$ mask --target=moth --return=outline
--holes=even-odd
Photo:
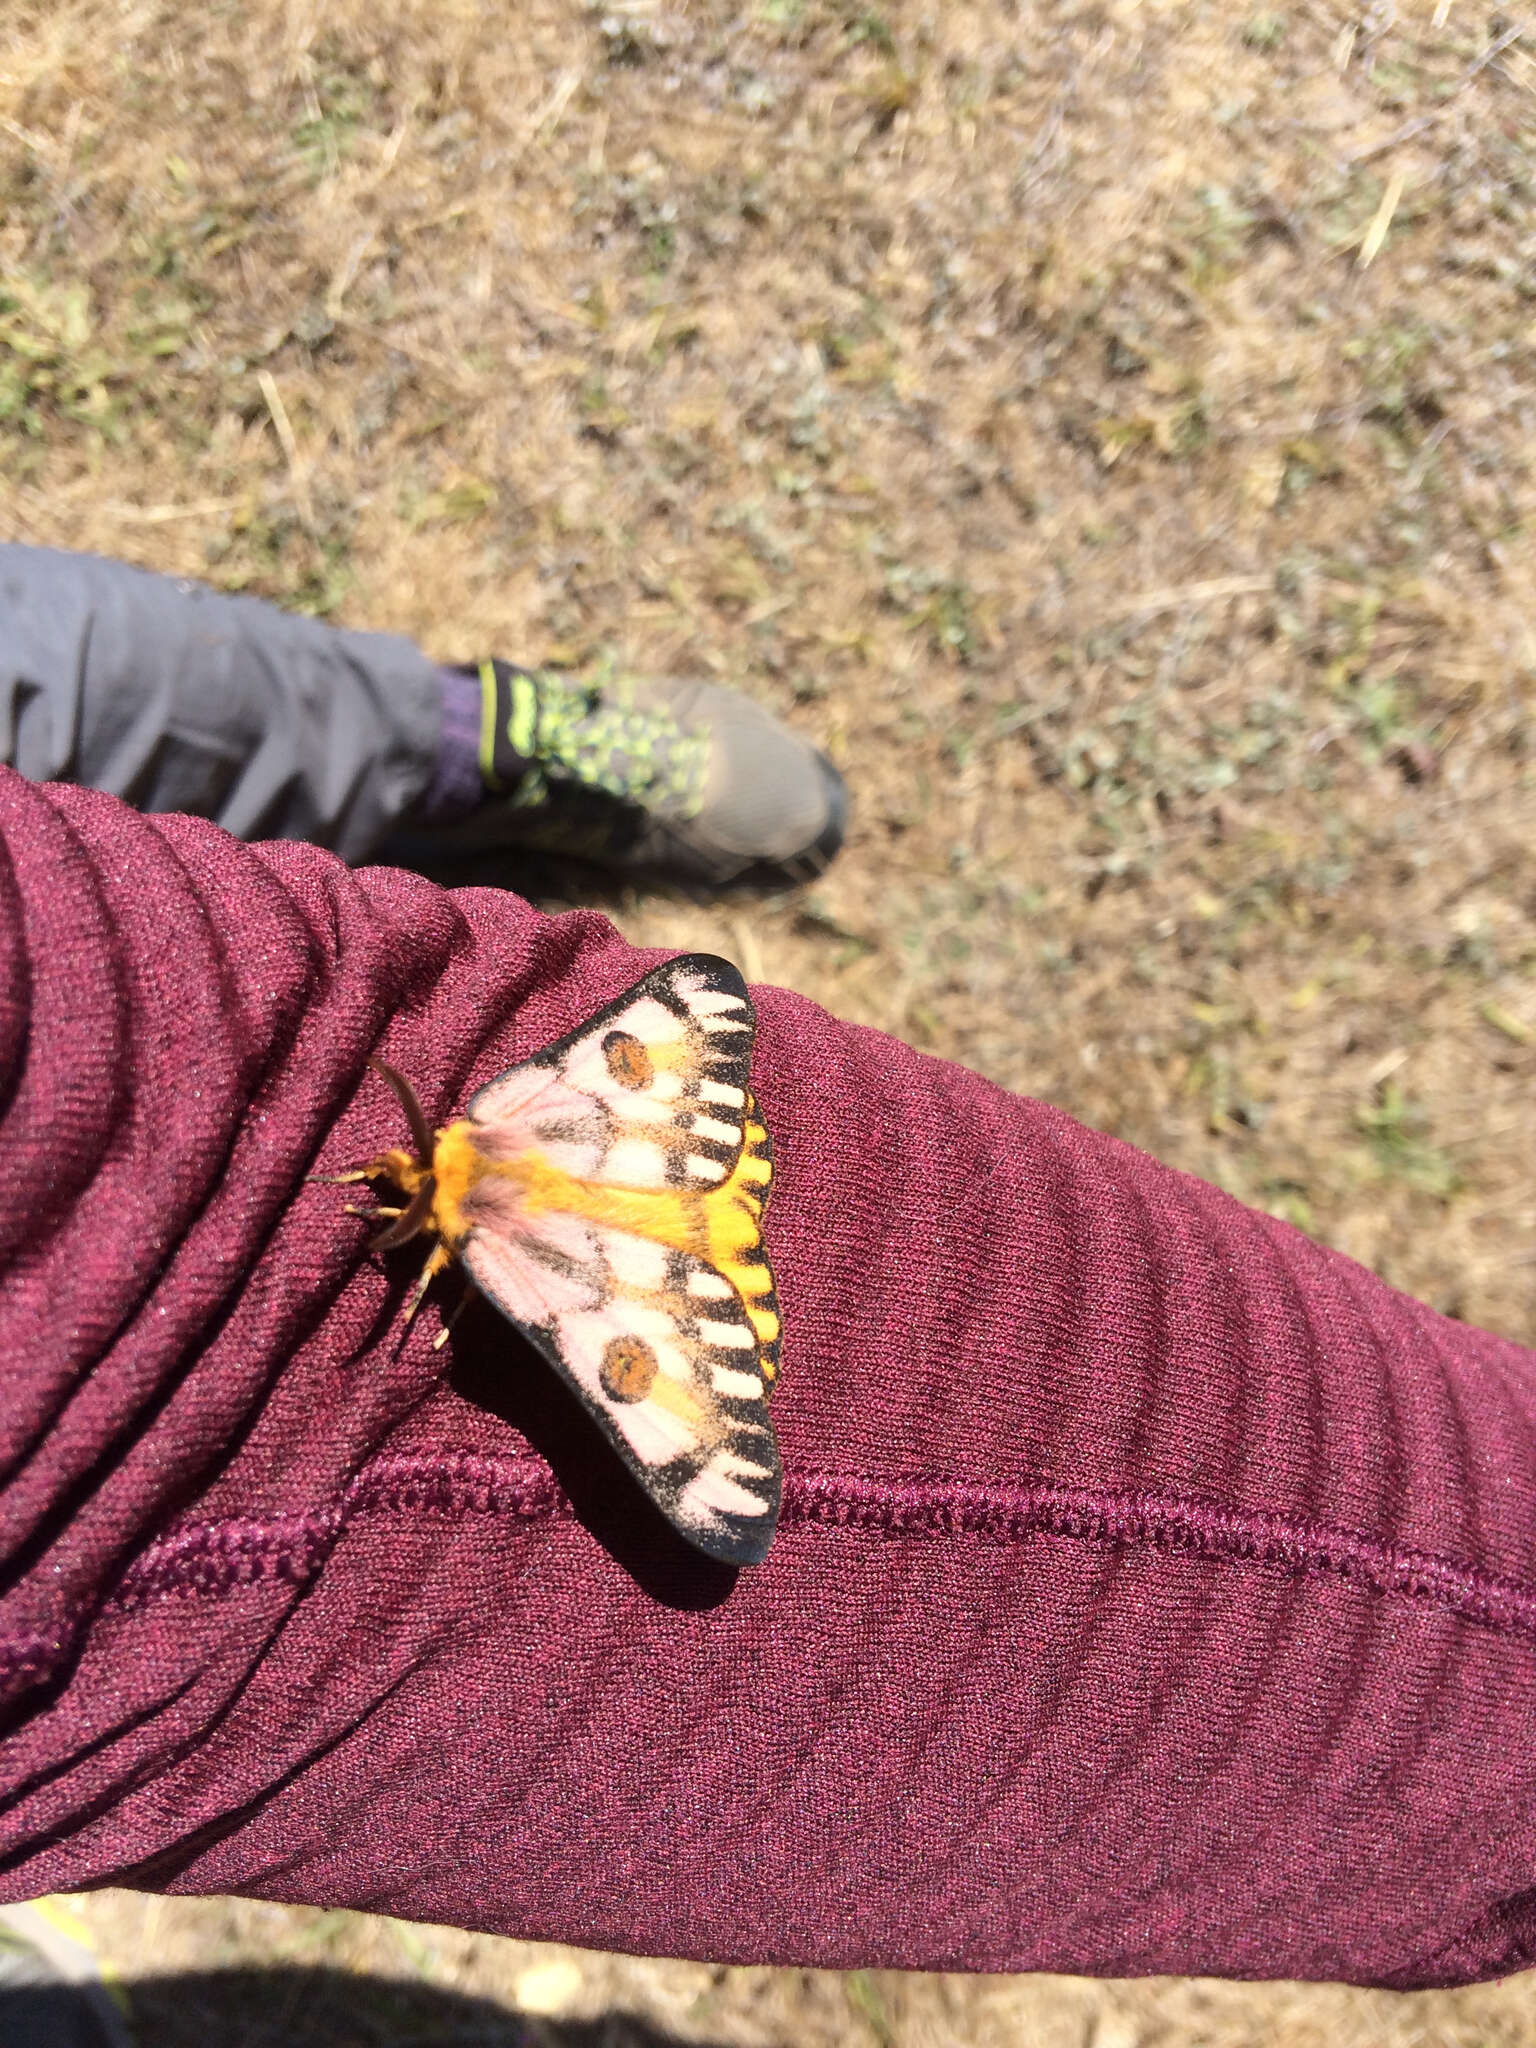
[[[391,1182],[404,1202],[361,1211],[385,1220],[370,1249],[389,1250],[430,1231],[436,1240],[405,1311],[410,1320],[434,1277],[456,1256],[477,1288],[531,1341],[575,1392],[663,1515],[698,1550],[735,1566],[760,1562],[769,1548],[779,1509],[782,1470],[766,1400],[779,1371],[780,1316],[761,1226],[772,1173],[771,1143],[747,1081],[755,1019],[744,981],[727,961],[697,953],[660,965],[575,1030],[479,1089],[461,1118],[433,1132],[407,1079],[378,1059],[369,1062],[401,1101],[415,1150],[391,1149],[331,1182]]]

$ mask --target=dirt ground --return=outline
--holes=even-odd
[[[9,537],[101,551],[417,638],[435,654],[691,671],[738,683],[820,738],[847,771],[857,810],[847,853],[813,890],[722,907],[653,894],[611,906],[637,941],[701,946],[1065,1108],[1292,1220],[1449,1312],[1536,1342],[1536,1205],[1526,1125],[1536,1058],[1536,495],[1536,34],[1529,17],[1455,0],[1310,0],[1277,9],[1201,0],[518,0],[8,0],[0,25],[0,529]],[[290,2044],[520,2038],[574,2042],[646,2040],[625,2012],[685,2041],[751,2043],[1536,2042],[1530,1980],[1442,1998],[1216,1984],[820,1977],[592,1958],[336,1915],[104,1896],[81,1907],[123,1972],[208,1972],[202,1993],[140,1990],[158,2043],[219,2039]]]

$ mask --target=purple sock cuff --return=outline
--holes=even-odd
[[[479,764],[481,709],[481,683],[475,671],[462,668],[439,667],[438,674],[442,692],[442,719],[438,754],[432,776],[418,804],[416,817],[422,823],[447,824],[475,810],[486,795]]]

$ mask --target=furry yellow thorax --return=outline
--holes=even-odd
[[[760,1246],[763,1196],[771,1171],[752,1138],[761,1139],[761,1127],[749,1121],[747,1140],[728,1179],[708,1189],[614,1187],[568,1173],[534,1149],[507,1160],[493,1160],[478,1147],[474,1122],[464,1118],[438,1131],[429,1168],[400,1153],[387,1155],[388,1171],[407,1195],[415,1193],[430,1172],[435,1184],[430,1225],[450,1248],[458,1249],[473,1226],[464,1204],[478,1182],[490,1175],[513,1183],[530,1215],[545,1211],[575,1215],[702,1259],[727,1277],[741,1296],[761,1343],[771,1343],[778,1335],[778,1318],[758,1300],[772,1285],[766,1266],[750,1258]]]

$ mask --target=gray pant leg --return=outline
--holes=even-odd
[[[223,596],[193,582],[168,579],[99,557],[0,543],[0,757],[33,780],[64,780],[103,789],[148,812],[181,811],[211,817],[240,839],[297,838],[330,847],[347,859],[361,859],[391,831],[425,789],[436,761],[442,698],[435,667],[411,641],[397,636],[336,629],[254,599]]]

